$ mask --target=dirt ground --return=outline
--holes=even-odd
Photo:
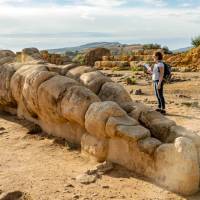
[[[122,167],[116,165],[113,170],[104,175],[94,183],[87,185],[76,182],[75,177],[81,174],[88,169],[92,168],[96,163],[81,155],[79,148],[71,147],[64,142],[55,138],[47,136],[40,132],[36,134],[28,134],[29,131],[33,129],[33,125],[25,120],[18,119],[5,113],[0,112],[0,200],[68,200],[72,199],[91,200],[121,199],[132,200],[200,200],[200,193],[190,197],[183,197],[168,191],[154,184],[149,180],[135,174]],[[200,110],[195,102],[198,102],[200,98],[200,73],[188,73],[180,74],[174,76],[189,80],[185,81],[178,81],[165,86],[166,91],[167,107],[168,117],[174,120],[179,124],[198,132],[200,131]],[[153,95],[152,85],[142,78],[136,78],[136,84],[131,86],[125,86],[129,92],[133,90],[132,98],[137,100],[141,100],[154,107],[156,106],[155,98]],[[114,74],[122,74],[118,77],[113,77],[116,82],[124,76],[131,76],[132,72],[114,72]],[[145,93],[142,95],[134,95],[134,91],[140,88]],[[112,71],[106,71],[107,75]]]

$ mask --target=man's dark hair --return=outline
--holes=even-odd
[[[161,52],[156,52],[154,55],[159,59],[157,60],[162,60],[163,58],[163,56]]]

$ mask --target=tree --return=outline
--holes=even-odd
[[[200,46],[200,34],[199,36],[192,38],[192,44],[195,48],[196,47]]]

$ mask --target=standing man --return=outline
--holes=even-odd
[[[165,107],[165,99],[163,94],[164,76],[164,64],[162,60],[163,58],[163,56],[161,52],[156,52],[153,57],[155,62],[153,69],[148,71],[151,75],[152,73],[152,78],[154,87],[154,91],[158,101],[158,108],[155,110],[163,114],[166,114]]]

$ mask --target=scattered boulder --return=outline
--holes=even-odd
[[[143,93],[141,89],[137,89],[136,91],[135,89],[135,95],[143,95]]]
[[[76,177],[76,181],[82,184],[90,184],[96,182],[97,178],[98,178],[97,175],[90,175],[83,173],[85,174],[82,174]]]
[[[110,51],[108,49],[104,48],[98,48],[91,50],[87,53],[86,52],[85,59],[85,64],[90,66],[94,66],[95,62],[97,61],[101,61],[103,56],[110,56]]]

